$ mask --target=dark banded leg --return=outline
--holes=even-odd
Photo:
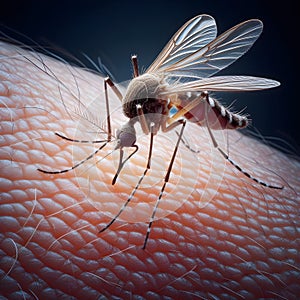
[[[142,249],[145,249],[149,236],[156,212],[161,199],[164,192],[166,186],[169,180],[172,169],[176,156],[178,150],[179,144],[182,138],[183,133],[186,123],[186,121],[184,120],[179,120],[179,121],[182,125],[181,130],[178,137],[177,141],[172,157],[170,161],[169,166],[164,179],[164,183],[161,189],[159,196],[157,200],[151,216],[146,235]]]
[[[270,188],[277,189],[281,189],[285,188],[282,186],[278,186],[270,184],[267,183],[261,180],[254,177],[247,172],[243,170],[240,166],[231,159],[229,157],[218,145],[216,141],[208,124],[207,122],[207,128],[214,147],[221,153],[223,157],[233,165],[236,169],[255,182],[261,185]]]
[[[124,152],[122,148],[120,148],[120,152],[119,165],[116,173],[112,181],[112,185],[114,185],[115,184],[118,177],[122,169],[125,164],[138,150],[138,146],[136,145],[134,145],[130,146],[136,149],[123,161],[123,156]]]
[[[37,170],[43,173],[50,174],[56,174],[65,173],[70,171],[73,170],[81,165],[92,158],[102,149],[106,146],[108,142],[105,142],[102,146],[97,149],[91,154],[87,157],[81,161],[77,163],[71,167],[67,169],[54,171],[48,171],[43,169],[37,168]],[[78,142],[88,143],[88,141],[72,140],[68,138],[61,136],[67,140]],[[101,142],[103,141],[93,141],[90,143],[94,143]]]
[[[126,202],[123,205],[119,211],[111,221],[102,229],[98,232],[100,233],[104,231],[110,227],[117,219],[121,214],[130,202],[134,196],[140,185],[147,173],[150,168],[151,164],[152,151],[153,145],[153,139],[154,135],[152,130],[153,126],[151,126],[150,129],[150,144],[147,162],[147,165],[143,173],[135,187],[132,191]],[[125,163],[138,149],[138,147],[135,152],[130,155],[120,166],[119,164],[118,172],[117,172],[113,181],[113,185],[115,183],[117,176]],[[120,157],[120,162],[122,158],[123,157]]]
[[[59,133],[55,132],[55,135],[59,136],[59,137],[68,141],[80,143],[89,143],[91,144],[96,143],[100,143],[107,142],[107,140],[96,140],[92,141],[86,140],[82,140],[72,139],[65,136]]]
[[[91,154],[87,157],[81,161],[77,163],[71,167],[63,170],[49,171],[42,169],[38,168],[37,170],[43,173],[50,174],[56,174],[65,173],[70,171],[73,170],[92,158],[111,141],[112,132],[111,127],[110,116],[109,103],[108,98],[107,85],[109,85],[115,93],[121,100],[122,96],[120,92],[109,77],[108,77],[104,79],[104,88],[106,105],[107,121],[108,132],[107,133],[107,140],[96,140],[92,141],[84,140],[72,139],[60,134],[56,132],[55,131],[55,135],[59,136],[61,138],[71,142],[82,143],[89,143],[93,144],[98,143],[105,143],[102,145]]]
[[[266,183],[263,181],[254,177],[247,172],[243,170],[240,166],[231,159],[229,157],[223,150],[218,147],[219,152],[223,155],[223,157],[229,161],[235,168],[241,172],[246,176],[256,182],[263,186],[270,188],[277,189],[282,189],[285,187],[281,186],[277,186],[270,184]]]
[[[151,129],[151,135],[153,135],[153,130],[152,130],[154,125],[153,124],[149,130],[149,128],[144,113],[140,104],[136,105],[137,114],[139,119],[139,122],[143,131],[146,135],[148,135]],[[123,161],[123,156],[124,152],[122,148],[120,148],[120,154],[119,165],[116,173],[112,181],[112,185],[114,185],[124,165],[138,150],[138,146],[134,144],[130,147],[134,147],[135,149],[135,151],[128,156],[124,162]],[[151,139],[150,148],[151,154],[152,152],[152,141]]]

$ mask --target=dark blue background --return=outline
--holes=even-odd
[[[298,92],[299,64],[299,37],[298,9],[295,1],[233,1],[217,0],[149,1],[108,1],[48,1],[11,1],[4,7],[1,3],[0,22],[26,35],[43,45],[49,45],[66,50],[80,59],[86,61],[80,53],[84,52],[96,62],[98,55],[119,82],[130,78],[132,72],[129,57],[133,54],[139,54],[140,66],[146,68],[153,60],[175,31],[189,19],[196,15],[204,13],[212,15],[216,19],[218,27],[220,33],[242,21],[252,18],[260,18],[264,23],[264,32],[249,52],[221,74],[241,74],[259,76],[276,79],[280,81],[282,85],[278,88],[272,90],[248,93],[229,94],[225,95],[224,102],[230,104],[233,100],[237,100],[234,106],[236,110],[246,107],[246,112],[251,115],[253,125],[265,136],[273,136],[281,138],[294,146],[300,145],[299,124],[300,120]]]

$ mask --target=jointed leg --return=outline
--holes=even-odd
[[[77,163],[71,167],[67,169],[55,171],[49,171],[38,168],[37,170],[43,173],[50,174],[56,174],[65,173],[70,171],[76,168],[92,158],[102,149],[106,146],[108,142],[105,142],[102,146],[97,149],[91,154],[87,157],[81,161]],[[82,141],[76,140],[74,140],[76,142],[80,142]],[[96,142],[102,142],[100,141],[94,141],[91,143]],[[68,140],[74,141],[73,140],[66,138]],[[84,143],[89,141],[83,141]]]
[[[182,123],[182,127],[177,140],[172,157],[170,161],[169,166],[164,179],[164,183],[161,189],[159,196],[157,200],[151,216],[146,235],[143,246],[142,248],[145,249],[149,236],[151,229],[152,223],[153,223],[157,208],[164,192],[167,183],[168,183],[172,169],[176,156],[178,150],[179,144],[181,140],[186,123],[186,121],[184,120],[180,120],[178,121],[181,125]]]
[[[189,150],[194,153],[197,154],[201,152],[202,151],[193,149],[183,137],[181,137],[181,141],[184,146]],[[177,136],[179,137],[179,133],[176,131]]]
[[[138,151],[138,147],[137,145],[133,145],[131,146],[136,148],[134,152],[129,155],[124,162],[122,161],[124,152],[122,148],[120,148],[120,156],[119,165],[116,173],[112,181],[112,185],[114,185],[119,175],[121,170],[126,162]],[[146,135],[149,134],[149,130],[146,118],[145,117],[142,107],[139,103],[137,106],[136,104],[137,113],[139,120],[139,122],[141,126],[143,131]],[[153,124],[151,128],[150,127],[151,132],[151,136],[150,150],[152,154],[153,133]],[[151,154],[150,157],[151,159]]]
[[[105,78],[104,81],[105,100],[106,105],[107,119],[107,123],[108,137],[108,141],[111,141],[111,132],[112,132],[111,128],[110,113],[109,104],[107,88],[108,81],[110,80],[109,78]]]
[[[59,137],[68,141],[80,143],[88,143],[92,144],[99,143],[107,142],[107,140],[96,140],[92,141],[86,140],[82,140],[72,139],[65,136],[59,133],[55,132],[55,135],[59,136]]]
[[[151,126],[150,131],[151,131],[150,136],[150,144],[148,157],[146,169],[145,169],[143,174],[140,178],[137,184],[131,193],[127,200],[123,205],[115,217],[102,229],[98,232],[100,233],[104,231],[112,225],[121,214],[132,199],[133,198],[141,183],[150,168],[152,152],[153,142],[153,137],[154,135]],[[135,152],[128,157],[124,162],[124,163],[121,163],[121,160],[123,156],[123,153],[121,157],[121,153],[120,155],[120,162],[119,166],[118,171],[121,170],[121,169],[124,164],[138,149],[138,147]],[[115,183],[118,172],[117,172],[113,181],[113,185]],[[122,151],[124,150],[119,150]]]
[[[122,148],[120,148],[120,155],[118,168],[116,173],[112,181],[112,185],[114,185],[115,184],[118,177],[125,163],[138,151],[138,146],[136,145],[132,145],[134,146],[130,146],[136,149],[123,161],[123,156],[124,152]]]
[[[141,105],[139,103],[137,106],[136,104],[137,113],[139,120],[139,122],[144,133],[144,134],[148,135],[149,133],[149,129],[147,121],[145,116]]]
[[[104,80],[104,84],[105,100],[106,105],[107,121],[108,139],[108,141],[111,141],[112,132],[111,125],[110,115],[109,102],[108,96],[107,85],[109,85],[119,99],[122,101],[122,95],[119,90],[114,84],[112,80],[108,77],[107,76]]]
[[[201,95],[190,102],[185,106],[178,110],[172,117],[168,119],[168,122],[171,122],[180,118],[184,117],[184,115],[190,111],[198,105],[203,101],[203,98],[207,96],[207,93],[203,92]]]
[[[104,144],[83,160],[77,163],[71,167],[67,169],[54,171],[49,171],[38,168],[37,170],[44,173],[49,174],[56,174],[65,173],[70,171],[76,168],[93,157],[111,141],[111,137],[112,135],[110,117],[109,105],[107,89],[107,84],[109,85],[119,98],[123,98],[120,92],[114,85],[110,78],[108,78],[108,77],[104,79],[104,88],[105,94],[106,108],[107,114],[108,134],[107,132],[108,137],[107,140],[97,140],[93,141],[83,140],[72,139],[60,134],[56,132],[55,134],[61,138],[62,138],[68,141],[82,143],[104,143]]]
[[[245,171],[226,154],[219,146],[212,132],[208,123],[207,118],[206,119],[206,126],[207,128],[214,147],[215,148],[217,149],[226,160],[238,170],[242,173],[247,177],[263,186],[270,188],[277,189],[283,189],[283,186],[278,186],[270,184],[269,184],[254,177],[247,172]]]
[[[120,91],[114,84],[112,80],[108,77],[107,76],[104,80],[105,83],[109,85],[115,94],[119,99],[121,102],[123,98],[123,97]]]

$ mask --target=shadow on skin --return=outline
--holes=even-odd
[[[82,299],[96,299],[102,296],[129,299],[139,296],[149,299],[156,299],[163,296],[175,299],[245,298],[249,299],[266,298],[296,299],[300,292],[299,226],[300,222],[299,206],[300,172],[299,163],[272,149],[234,131],[225,136],[215,133],[224,150],[229,139],[230,153],[246,171],[267,182],[285,186],[283,190],[265,188],[246,177],[223,159],[212,146],[206,130],[188,123],[184,137],[188,144],[200,152],[193,152],[181,145],[170,179],[156,215],[146,249],[142,248],[152,210],[161,188],[177,135],[173,132],[155,136],[151,169],[134,196],[132,202],[114,224],[104,232],[98,233],[117,213],[132,191],[146,166],[149,142],[149,137],[138,134],[139,151],[125,166],[114,186],[110,184],[116,171],[119,156],[112,141],[92,158],[73,171],[52,175],[38,172],[37,167],[49,170],[63,170],[86,158],[101,145],[68,142],[53,133],[58,132],[68,137],[87,140],[107,140],[102,77],[40,55],[4,43],[0,45],[1,140],[0,159],[1,184],[0,207],[1,236],[0,245],[0,291],[5,298],[56,299],[64,297]],[[112,125],[115,131],[125,120],[119,102],[110,90]]]

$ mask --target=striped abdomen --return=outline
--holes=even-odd
[[[177,97],[180,99],[180,105],[175,106],[180,110],[191,102],[198,98],[200,98],[199,104],[198,104],[184,115],[185,118],[192,122],[196,123],[201,126],[206,126],[208,122],[208,124],[211,129],[236,129],[245,127],[250,123],[246,116],[242,116],[236,113],[231,112],[217,101],[217,100],[206,94],[194,93],[188,93],[184,96],[181,95]]]

